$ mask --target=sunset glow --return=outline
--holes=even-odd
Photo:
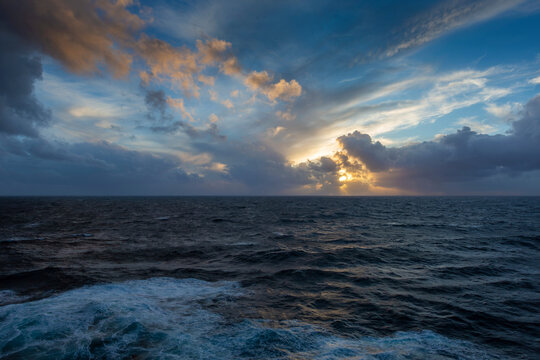
[[[539,50],[537,44],[540,15],[536,1],[513,1],[365,2],[300,1],[296,2],[203,1],[197,2],[85,0],[5,1],[1,3],[3,78],[0,136],[2,194],[124,194],[155,195],[224,194],[373,195],[382,194],[540,194],[540,145]]]

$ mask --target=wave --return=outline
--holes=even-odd
[[[11,290],[0,290],[0,306],[24,301],[27,298],[23,296],[19,296],[15,291]]]
[[[218,309],[222,306],[230,306],[244,291],[237,282],[207,282],[195,279],[152,278],[113,284],[97,285],[80,288],[41,300],[0,307],[0,358],[61,359],[124,358],[181,359],[290,359],[294,358],[335,359],[494,359],[472,343],[451,339],[430,331],[400,332],[388,337],[343,338],[315,326],[294,321],[280,322],[241,319],[231,320],[220,315]]]

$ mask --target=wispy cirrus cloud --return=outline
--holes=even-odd
[[[453,0],[436,5],[425,13],[419,14],[404,24],[403,28],[399,30],[398,40],[390,46],[382,51],[381,55],[389,57],[403,51],[417,47],[429,42],[452,31],[489,19],[517,6],[525,2],[525,0]]]

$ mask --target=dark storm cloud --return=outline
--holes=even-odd
[[[15,36],[7,32],[0,30],[0,42],[2,46],[0,53],[0,132],[15,135],[22,135],[34,137],[38,135],[38,127],[47,124],[50,118],[50,112],[41,105],[34,96],[34,82],[42,77],[42,68],[40,59]]]
[[[357,131],[338,138],[338,142],[348,154],[361,160],[369,170],[378,173],[379,185],[420,190],[426,185],[435,191],[440,184],[469,181],[498,175],[517,176],[524,172],[540,170],[540,95],[529,101],[524,110],[521,119],[512,123],[512,130],[506,135],[492,135],[479,134],[466,127],[453,134],[446,135],[436,141],[432,141],[396,148],[387,148],[379,142],[373,142],[370,136]]]
[[[383,171],[388,169],[395,154],[394,149],[388,149],[378,141],[374,143],[369,135],[355,131],[354,133],[339,137],[338,140],[343,149],[347,150],[349,154],[358,158],[372,171]]]
[[[283,194],[307,184],[313,184],[317,180],[311,175],[318,172],[333,174],[331,163],[324,160],[312,169],[293,167],[278,153],[260,144],[244,144],[224,142],[198,143],[199,150],[211,153],[215,161],[227,164],[227,172],[208,171],[203,175],[189,174],[184,170],[185,166],[177,157],[163,154],[158,155],[142,151],[134,151],[106,142],[69,144],[57,142],[51,142],[38,138],[17,138],[1,134],[0,141],[0,194],[79,195],[177,195],[200,194]],[[27,171],[31,166],[32,172]]]
[[[39,138],[18,139],[4,136],[0,141],[0,182],[1,194],[39,194],[43,195],[64,194],[103,195],[152,195],[185,194],[196,192],[212,191],[212,186],[207,184],[197,175],[191,175],[182,170],[182,163],[175,157],[168,155],[158,155],[140,151],[132,151],[107,142],[70,144],[48,142]]]
[[[310,177],[310,172],[303,168],[294,167],[286,160],[284,156],[265,144],[261,143],[243,143],[232,141],[226,142],[215,142],[211,143],[201,142],[197,142],[193,145],[201,152],[211,153],[215,161],[222,163],[227,164],[228,173],[227,177],[233,182],[238,182],[244,185],[243,192],[247,194],[281,194],[299,187],[314,182]]]

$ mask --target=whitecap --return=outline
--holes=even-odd
[[[34,222],[32,223],[28,223],[23,226],[23,228],[27,228],[26,229],[39,227],[42,224],[39,222]]]
[[[73,236],[71,237],[92,237],[93,235],[94,234],[86,233],[76,233],[71,235]]]
[[[230,244],[233,246],[252,246],[256,244],[253,242],[246,242],[240,241],[242,242],[237,242]]]
[[[77,289],[42,300],[0,307],[0,357],[41,359],[140,358],[165,359],[286,359],[298,358],[323,359],[484,359],[491,358],[471,343],[450,339],[430,331],[396,333],[393,337],[346,339],[311,325],[292,321],[275,324],[262,320],[227,320],[212,309],[224,304],[231,305],[243,291],[236,282],[208,282],[192,279],[152,278],[115,284],[99,285]]]

